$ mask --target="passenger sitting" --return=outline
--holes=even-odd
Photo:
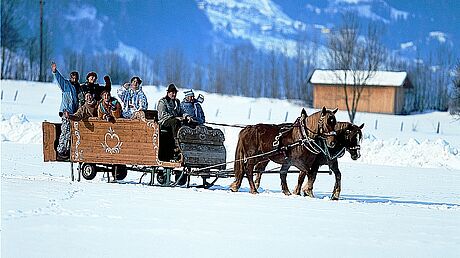
[[[160,127],[163,129],[169,130],[173,135],[175,142],[177,148],[178,148],[177,133],[181,126],[183,121],[191,122],[191,117],[183,112],[181,108],[180,101],[176,98],[178,90],[172,82],[167,89],[167,95],[159,100],[157,105],[159,120]]]
[[[98,110],[97,108],[98,116],[99,118],[107,121],[114,122],[116,118],[120,118],[121,116],[121,110],[122,108],[120,103],[116,98],[112,97],[111,96],[110,92],[106,91],[102,91],[101,96],[102,98],[98,105]]]
[[[184,113],[190,116],[191,118],[191,122],[187,125],[194,126],[199,125],[203,125],[205,122],[205,116],[202,108],[200,103],[195,97],[194,93],[192,89],[189,90],[184,92],[185,96],[185,97],[181,103],[181,107]]]
[[[106,84],[102,86],[97,83],[97,74],[94,72],[89,72],[86,77],[86,82],[81,85],[81,90],[78,96],[79,100],[79,106],[83,105],[85,101],[85,94],[88,92],[92,94],[96,102],[100,101],[101,99],[101,93],[105,90],[110,92],[111,90],[111,80],[109,76],[108,75],[104,76],[104,80]]]
[[[147,110],[148,106],[147,98],[141,88],[142,80],[136,76],[131,78],[131,83],[126,83],[121,86],[117,91],[118,96],[123,104],[122,115],[125,118],[136,118],[139,112]]]
[[[97,103],[94,99],[92,94],[88,91],[85,95],[85,104],[80,107],[75,114],[69,114],[69,112],[65,111],[64,112],[64,116],[69,119],[73,121],[78,121],[89,118],[90,117],[97,117]]]

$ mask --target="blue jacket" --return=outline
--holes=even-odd
[[[53,74],[62,92],[62,99],[60,108],[60,112],[67,111],[72,114],[76,112],[78,109],[78,94],[77,90],[74,85],[73,86],[69,80],[64,78],[58,70]]]
[[[188,102],[185,98],[181,103],[181,108],[185,114],[186,114],[192,117],[192,119],[196,121],[199,125],[201,125],[205,123],[205,116],[201,106],[196,100],[193,102]]]
[[[140,110],[147,110],[148,106],[148,102],[146,97],[143,91],[141,86],[139,86],[139,89],[135,91],[130,88],[126,89],[122,85],[117,91],[119,98],[123,104],[122,115],[125,118],[131,118],[134,112]]]

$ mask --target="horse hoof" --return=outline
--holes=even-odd
[[[339,197],[337,196],[331,196],[331,200],[339,200]]]
[[[233,184],[230,185],[230,190],[233,192],[238,192],[239,188],[238,190],[238,187],[237,187]]]
[[[315,198],[315,197],[312,191],[308,191],[304,192],[304,195],[310,197],[311,198]]]
[[[256,190],[252,191],[249,192],[252,194],[258,194],[258,191]]]
[[[289,196],[291,195],[291,192],[289,191],[283,191],[284,195]]]

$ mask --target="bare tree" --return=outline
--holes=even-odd
[[[35,81],[33,80],[38,80],[38,67],[36,63],[38,59],[38,53],[39,53],[38,49],[37,38],[36,37],[32,37],[27,40],[26,45],[26,51],[29,62],[29,68],[28,66],[29,71],[27,80],[30,80]]]
[[[7,72],[10,70],[13,57],[13,53],[20,47],[23,42],[23,39],[20,33],[20,29],[22,25],[21,15],[19,15],[16,6],[16,1],[12,0],[2,0],[1,7],[1,71],[0,75],[1,79],[7,78]]]
[[[341,26],[332,32],[328,41],[328,58],[329,66],[336,71],[336,77],[340,82],[344,90],[345,102],[350,121],[353,122],[355,117],[359,101],[364,88],[368,80],[374,76],[378,68],[383,62],[385,55],[385,50],[380,41],[381,29],[374,23],[369,23],[364,40],[361,36],[361,26],[358,21],[356,14],[352,13],[346,13],[343,17]]]
[[[195,63],[194,66],[193,70],[194,70],[193,74],[192,87],[195,89],[199,89],[199,90],[203,89],[203,81],[204,77],[203,72],[203,68],[202,68],[200,63]]]
[[[460,59],[458,59],[454,71],[453,81],[454,87],[454,92],[453,97],[450,104],[450,113],[457,116],[457,119],[460,119]]]

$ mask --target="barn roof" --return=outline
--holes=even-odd
[[[377,71],[366,81],[365,85],[374,86],[404,86],[407,76],[407,72],[380,71]],[[315,70],[310,79],[311,84],[329,84],[327,85],[343,84],[345,76],[345,70]],[[357,78],[362,78],[366,75],[367,71],[347,71],[347,85],[353,85],[353,73],[357,73]]]

